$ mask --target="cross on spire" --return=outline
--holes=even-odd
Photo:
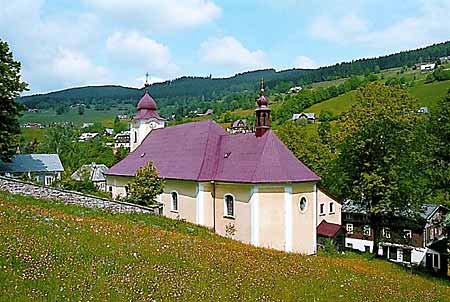
[[[264,96],[264,80],[262,77],[260,84],[260,96]]]
[[[146,80],[144,85],[145,89],[145,91],[148,91],[148,88],[150,85],[148,82],[149,73],[147,71],[146,76]]]

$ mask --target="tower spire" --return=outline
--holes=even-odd
[[[148,88],[150,85],[148,82],[149,73],[147,71],[146,76],[146,80],[144,85],[145,89],[145,92],[148,92]]]
[[[260,96],[264,96],[264,78],[262,78],[260,84]]]

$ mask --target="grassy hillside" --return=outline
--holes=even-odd
[[[446,95],[450,87],[450,81],[444,81],[440,82],[435,82],[427,84],[420,82],[415,86],[409,89],[410,93],[418,99],[420,104],[423,106],[434,107],[437,101],[441,98]],[[336,114],[340,114],[348,110],[355,101],[356,91],[352,91],[345,94],[314,105],[306,109],[305,108],[305,112],[313,112],[317,114],[322,110],[327,110]]]
[[[384,261],[366,259],[361,256],[351,255],[338,257],[318,256],[305,256],[255,248],[214,235],[209,230],[178,221],[155,216],[138,214],[113,214],[22,197],[0,192],[0,300],[5,301],[76,301],[177,301],[276,301],[449,301],[450,289],[448,282],[409,273],[399,267]]]

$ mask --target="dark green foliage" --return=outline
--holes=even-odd
[[[83,115],[85,110],[84,105],[79,105],[78,108],[78,113],[79,115]]]
[[[14,101],[23,91],[27,90],[27,84],[21,81],[20,76],[20,72],[21,64],[13,59],[13,56],[9,48],[8,44],[0,39],[0,160],[6,161],[11,159],[12,155],[15,153],[18,142],[18,135],[20,132],[20,127],[18,121],[23,106],[20,105]]]
[[[432,168],[434,194],[438,200],[437,202],[442,202],[450,206],[450,89],[449,92],[445,97],[440,100],[435,108],[431,113],[430,118],[430,127],[431,138],[429,143],[431,154],[433,160],[431,164]]]
[[[163,179],[159,178],[158,173],[151,160],[146,166],[138,169],[136,175],[133,179],[129,184],[129,195],[128,200],[131,202],[142,205],[150,205],[156,203],[156,197],[163,192],[164,183]]]
[[[343,119],[343,124],[339,132],[338,157],[334,166],[335,180],[335,192],[339,192],[342,197],[349,198],[363,205],[368,208],[369,218],[375,237],[374,242],[378,244],[380,217],[384,215],[393,215],[406,209],[415,212],[419,211],[422,202],[429,192],[429,186],[425,169],[427,161],[425,138],[425,124],[423,116],[417,113],[418,103],[404,89],[377,84],[370,84],[358,91],[357,102],[350,111],[348,111]]]

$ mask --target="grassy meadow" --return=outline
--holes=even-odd
[[[84,123],[100,123],[106,127],[112,127],[115,118],[119,113],[123,113],[123,110],[119,110],[119,108],[111,108],[108,110],[103,110],[85,109],[84,115],[80,115],[77,108],[69,108],[67,112],[59,115],[53,110],[45,110],[37,112],[24,112],[22,117],[18,120],[21,124],[29,122],[38,122],[47,125],[51,123],[58,122],[73,122],[76,126],[80,126]]]
[[[0,191],[0,301],[234,301],[446,301],[450,301],[450,282],[413,274],[397,266],[382,260],[372,260],[353,254],[334,256],[306,256],[256,248],[215,235],[208,229],[158,216],[139,214],[117,214],[8,194]]]
[[[435,82],[426,84],[422,81],[418,81],[415,86],[408,89],[411,94],[416,97],[421,105],[431,108],[435,106],[438,100],[446,95],[450,88],[450,81]],[[306,109],[305,112],[312,112],[319,114],[321,110],[327,110],[338,115],[350,109],[352,105],[355,101],[356,91],[351,91],[339,96],[314,105]]]

